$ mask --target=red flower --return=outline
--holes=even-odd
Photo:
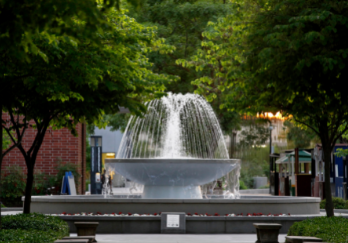
[[[217,213],[215,213],[214,216],[221,216]]]
[[[117,213],[120,215],[123,213],[121,212]]]
[[[198,213],[193,213],[196,215],[198,215]]]
[[[230,214],[225,214],[225,216],[228,216]]]
[[[154,213],[154,216],[157,216],[157,213]]]
[[[97,215],[101,215],[102,213],[101,212],[97,212]]]
[[[127,214],[130,216],[133,214],[129,213]]]
[[[61,214],[65,215],[68,213],[64,212]]]
[[[187,215],[191,216],[191,213],[187,213]]]
[[[114,211],[113,213],[110,214],[115,215]]]
[[[290,216],[290,213],[287,214]]]

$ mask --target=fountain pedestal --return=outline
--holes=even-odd
[[[195,199],[202,199],[202,194],[200,186],[153,186],[145,185],[143,191],[142,198],[149,199],[153,198],[162,199],[188,199],[186,198]]]

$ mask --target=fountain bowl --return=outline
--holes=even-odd
[[[240,165],[240,160],[236,159],[176,159],[159,158],[155,159],[106,159],[105,166],[108,171],[114,171],[128,179],[137,183],[144,185],[144,190],[142,198],[157,198],[180,199],[201,199],[202,197],[200,186],[218,179],[235,169],[239,171]]]

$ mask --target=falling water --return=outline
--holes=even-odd
[[[211,159],[229,159],[228,153],[220,126],[212,108],[204,98],[195,94],[185,94],[187,95],[169,93],[167,96],[146,103],[147,109],[147,113],[140,117],[132,116],[128,124],[119,148],[117,158],[188,158]]]

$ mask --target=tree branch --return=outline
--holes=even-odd
[[[309,127],[310,128],[320,137],[320,135],[319,131],[314,128],[313,126],[308,124],[309,123],[303,122],[301,121],[296,119],[295,117],[294,119],[295,121],[299,123]]]

